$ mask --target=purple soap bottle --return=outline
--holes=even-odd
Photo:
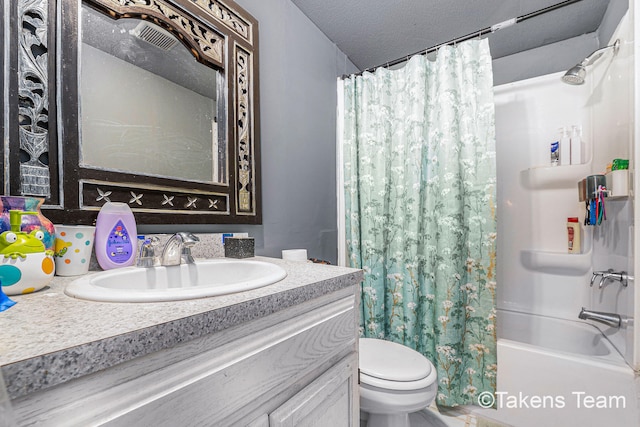
[[[127,204],[118,202],[108,202],[104,204],[99,213],[96,221],[95,242],[95,248],[96,256],[100,266],[104,270],[129,266],[134,264],[137,247],[137,231],[135,219],[131,210]]]

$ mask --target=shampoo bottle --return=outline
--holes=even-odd
[[[567,221],[568,243],[568,253],[581,253],[581,231],[578,217],[569,217]]]
[[[95,243],[95,250],[97,259],[101,268],[105,270],[110,269],[129,266],[134,263],[137,246],[137,232],[135,219],[131,210],[125,203],[113,202],[107,202],[101,209],[96,220]]]

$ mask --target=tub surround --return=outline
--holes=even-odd
[[[75,278],[55,277],[50,286],[34,294],[14,297],[18,304],[0,316],[0,364],[9,395],[13,399],[75,379],[157,351],[163,350],[258,319],[265,318],[288,308],[340,291],[347,292],[362,280],[362,272],[354,269],[286,261],[271,258],[255,257],[254,259],[274,263],[283,267],[288,275],[285,279],[266,287],[236,294],[208,298],[162,303],[100,303],[70,298],[64,294],[64,286]]]
[[[573,320],[577,320],[582,307],[596,311],[618,314],[630,318],[637,317],[633,307],[638,305],[632,279],[626,288],[610,282],[606,287],[589,286],[592,271],[624,271],[634,277],[633,198],[606,199],[607,220],[599,226],[582,227],[584,238],[581,254],[567,253],[566,220],[570,217],[584,218],[585,212],[584,203],[578,201],[577,182],[589,175],[603,173],[608,163],[617,158],[628,159],[633,151],[633,133],[634,113],[632,84],[634,27],[630,13],[621,20],[608,45],[618,39],[622,41],[620,51],[614,56],[609,55],[589,67],[588,77],[583,86],[571,86],[561,82],[562,72],[495,87],[498,192],[497,203],[501,210],[498,227],[497,308]],[[581,124],[583,131],[583,163],[554,167],[549,166],[549,144],[560,137],[559,129]],[[606,330],[607,336],[634,369],[638,370],[640,358],[634,356],[634,327],[628,324],[624,328]]]
[[[520,427],[529,427],[555,425],[572,426],[638,425],[640,414],[636,392],[634,371],[628,366],[620,353],[594,326],[582,322],[503,310],[498,310],[498,357],[496,409],[471,409],[477,413],[499,421]]]

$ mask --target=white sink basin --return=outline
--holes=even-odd
[[[286,271],[275,264],[252,260],[213,259],[197,261],[193,264],[183,264],[179,266],[146,268],[138,267],[126,267],[83,276],[67,285],[65,292],[69,296],[88,300],[108,302],[156,302],[181,300],[214,296],[235,293],[254,289],[272,284],[286,277]]]

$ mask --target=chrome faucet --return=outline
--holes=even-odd
[[[168,266],[180,265],[182,263],[195,263],[194,259],[191,253],[191,249],[199,240],[199,238],[193,234],[188,232],[179,232],[170,237],[163,249],[161,257],[161,265]]]
[[[598,288],[602,289],[609,279],[610,280],[619,281],[624,288],[628,285],[628,274],[624,271],[616,272],[612,269],[608,269],[607,271],[593,271],[590,283],[590,287],[592,287],[598,275],[601,277],[599,283]]]
[[[157,237],[153,236],[146,239],[140,243],[138,260],[137,261],[136,266],[144,268],[149,268],[153,267],[159,263],[158,259],[156,255],[156,247],[158,246],[159,240]]]
[[[578,317],[583,320],[593,320],[607,325],[611,327],[620,328],[622,324],[622,317],[618,314],[612,313],[600,312],[588,310],[582,307]]]
[[[608,271],[594,271],[592,274],[592,276],[590,282],[590,287],[594,287],[593,286],[597,277],[609,272],[613,272],[613,269],[609,269]]]

